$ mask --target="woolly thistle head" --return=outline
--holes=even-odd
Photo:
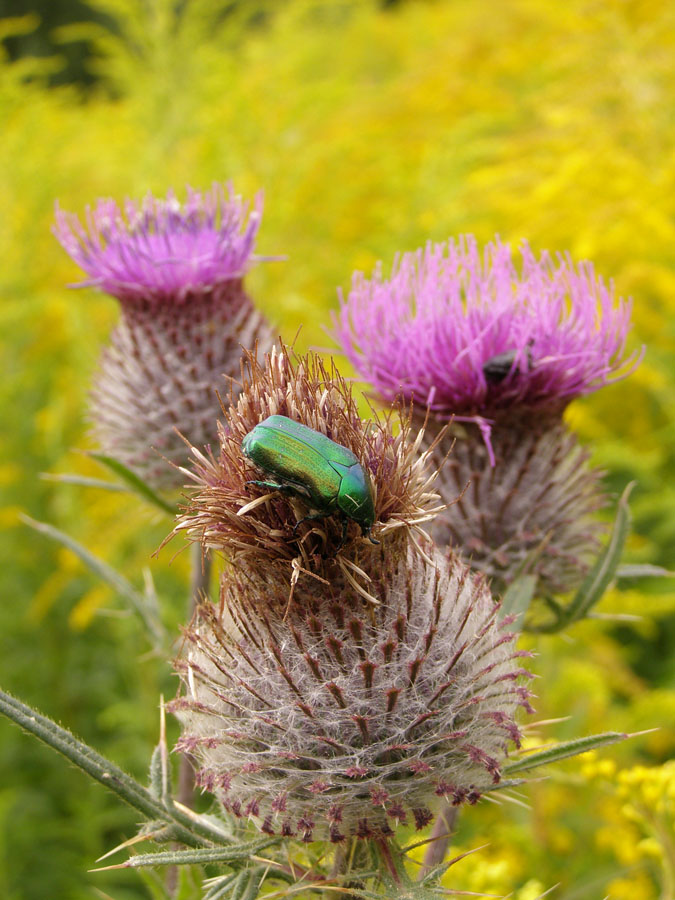
[[[490,439],[497,465],[491,465],[487,447],[478,433],[456,439],[434,485],[448,505],[431,524],[431,536],[441,546],[449,546],[475,569],[488,576],[493,593],[502,595],[518,576],[536,575],[535,597],[558,597],[578,588],[595,560],[607,526],[594,515],[607,502],[601,484],[602,473],[589,465],[589,454],[561,421],[542,427],[519,428],[506,424],[495,424]],[[538,604],[533,604],[526,622],[527,628],[547,611]],[[450,444],[450,439],[441,442],[433,452],[439,459]]]
[[[510,410],[526,408],[559,413],[572,398],[595,390],[627,373],[638,361],[638,355],[623,357],[630,316],[630,304],[623,301],[614,304],[612,287],[596,276],[591,263],[574,264],[566,254],[554,258],[544,252],[538,260],[525,242],[521,247],[522,265],[516,267],[509,246],[499,241],[486,245],[482,255],[474,238],[465,236],[398,257],[389,280],[378,267],[371,281],[356,272],[348,297],[342,300],[334,334],[357,371],[389,402],[400,394],[446,418],[453,415],[482,421]]]
[[[183,726],[178,748],[198,762],[197,782],[237,818],[250,818],[263,832],[308,840],[387,837],[399,823],[425,827],[440,802],[472,803],[498,783],[509,743],[519,744],[518,707],[530,708],[518,657],[528,653],[514,651],[510,633],[484,583],[460,563],[433,552],[430,560],[411,546],[401,554],[390,554],[384,545],[372,552],[369,589],[379,605],[367,606],[349,578],[339,571],[327,586],[311,579],[298,586],[296,600],[285,618],[278,612],[287,595],[280,581],[235,569],[223,583],[220,607],[203,604],[186,633],[182,654],[175,664],[184,688],[171,707]]]
[[[375,537],[391,548],[397,541],[396,535],[417,528],[437,511],[437,495],[431,491],[432,476],[425,472],[426,454],[419,454],[419,437],[412,441],[410,420],[399,421],[394,413],[363,422],[350,388],[331,363],[328,367],[314,353],[294,359],[285,347],[267,354],[262,363],[250,352],[246,357],[239,400],[224,412],[224,421],[219,427],[219,454],[205,454],[193,447],[195,490],[184,515],[180,516],[176,531],[184,531],[192,539],[224,553],[229,559],[268,571],[275,568],[283,582],[302,572],[329,578],[337,562],[348,565],[347,557],[359,556],[365,566],[375,550],[362,533],[362,529],[337,502],[316,510],[302,488],[324,477],[325,470],[338,486],[342,481],[332,468],[322,469],[323,459],[318,457],[319,470],[299,474],[279,490],[274,487],[276,479],[246,456],[241,444],[253,429],[272,415],[283,415],[352,452],[372,493]],[[323,517],[307,519],[318,512]]]
[[[182,205],[170,191],[164,200],[148,195],[140,205],[128,200],[123,211],[113,200],[100,200],[93,211],[88,210],[86,230],[76,216],[57,210],[55,233],[64,248],[90,277],[78,286],[96,286],[120,299],[122,317],[103,353],[91,396],[90,412],[96,438],[103,449],[157,489],[180,487],[183,477],[175,467],[186,462],[187,448],[178,431],[198,447],[217,441],[216,424],[220,409],[215,390],[228,387],[223,378],[238,374],[242,345],[266,350],[272,343],[270,330],[244,290],[242,278],[252,259],[253,246],[260,219],[260,201],[246,222],[247,209],[233,191],[216,185],[206,195],[190,190]]]

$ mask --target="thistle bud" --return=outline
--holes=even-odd
[[[243,288],[243,276],[253,260],[252,253],[260,218],[260,202],[248,217],[246,208],[232,190],[215,185],[206,195],[190,190],[182,205],[170,191],[164,200],[148,195],[140,205],[128,200],[123,210],[112,200],[100,200],[93,211],[87,210],[87,228],[83,227],[76,216],[57,210],[54,233],[64,248],[90,277],[77,286],[95,286],[119,299],[122,316],[102,356],[90,399],[90,413],[96,438],[104,452],[120,461],[156,489],[176,488],[183,483],[183,476],[168,462],[183,465],[188,452],[181,434],[200,448],[217,440],[216,423],[220,409],[215,390],[229,389],[222,376],[235,376],[240,369],[241,345],[266,350],[271,344],[271,332]]]
[[[514,264],[509,247],[497,241],[480,253],[474,238],[465,237],[400,257],[387,281],[379,267],[371,281],[356,273],[349,296],[342,300],[335,335],[355,367],[386,402],[400,396],[429,410],[428,438],[452,421],[435,450],[437,464],[450,454],[435,484],[448,509],[434,521],[432,533],[491,578],[494,591],[501,594],[517,574],[527,570],[538,575],[538,595],[548,596],[577,588],[591,563],[604,527],[592,515],[605,501],[600,482],[601,474],[588,465],[588,455],[563,423],[562,414],[570,400],[622,378],[639,363],[639,354],[623,356],[630,317],[630,303],[614,300],[612,289],[596,276],[590,263],[574,265],[567,256],[536,258],[525,243],[520,269]]]

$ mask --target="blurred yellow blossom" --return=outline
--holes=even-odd
[[[296,0],[231,4],[231,15],[212,15],[221,4],[91,0],[115,22],[95,38],[97,85],[86,93],[72,86],[47,88],[44,79],[52,63],[26,58],[12,64],[1,50],[0,235],[0,322],[5,341],[1,384],[3,525],[15,526],[19,509],[56,524],[128,574],[149,565],[166,591],[186,574],[185,554],[167,572],[171,551],[150,559],[170,526],[130,496],[40,482],[41,470],[102,476],[94,462],[71,449],[87,446],[84,401],[100,349],[116,315],[113,303],[93,290],[68,291],[78,273],[50,234],[54,202],[81,212],[99,196],[122,198],[230,180],[247,197],[266,190],[260,253],[287,257],[251,272],[250,291],[280,333],[303,349],[330,344],[323,330],[355,268],[370,273],[376,261],[468,230],[482,243],[495,237],[590,259],[621,296],[633,296],[635,326],[628,348],[649,344],[644,362],[631,379],[569,407],[568,419],[609,474],[611,493],[636,479],[630,559],[675,568],[675,364],[675,117],[675,5],[669,0],[515,0],[496,9],[493,0],[407,0],[385,5],[374,0]],[[621,580],[602,603],[602,613],[640,614],[644,622],[584,622],[566,637],[534,639],[539,717],[560,720],[527,740],[527,747],[594,732],[660,730],[560,768],[471,810],[460,821],[455,852],[490,845],[449,870],[446,885],[532,900],[557,882],[569,897],[672,900],[673,764],[658,765],[675,752],[675,694],[672,658],[673,582]],[[3,530],[4,571],[13,572],[2,611],[6,675],[37,697],[39,673],[46,707],[58,716],[77,708],[63,677],[61,633],[45,620],[64,604],[81,671],[102,657],[93,611],[110,600],[71,553],[50,548],[20,526]],[[8,888],[31,897],[89,895],[92,888],[62,882],[66,868],[85,870],[93,855],[89,844],[71,867],[72,845],[57,844],[56,833],[74,841],[72,823],[31,816],[22,845],[40,847],[40,866],[7,854]],[[147,674],[137,692],[135,657],[124,675],[109,682],[130,692],[127,726],[153,728],[146,710],[159,691]],[[7,766],[23,766],[26,745],[7,742]],[[34,18],[2,25],[2,33],[36,27]],[[144,763],[138,750],[118,762],[138,772]],[[77,690],[92,690],[108,680],[77,677]],[[109,834],[110,823],[96,807],[90,823]],[[58,797],[53,808],[72,810],[72,797]],[[40,782],[43,796],[62,786],[58,784]],[[34,771],[20,770],[32,791]],[[33,886],[43,872],[50,884]]]

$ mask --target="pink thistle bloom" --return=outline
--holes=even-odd
[[[538,260],[525,242],[521,248],[522,264],[516,267],[510,247],[496,240],[486,246],[482,255],[474,238],[466,236],[398,257],[387,281],[379,265],[371,281],[356,272],[346,301],[343,296],[334,334],[358,372],[389,402],[399,395],[429,407],[440,416],[467,418],[479,422],[513,408],[559,409],[576,396],[588,393],[627,375],[640,362],[642,351],[623,357],[632,306],[625,301],[614,302],[612,284],[605,284],[588,261],[575,265],[566,253],[553,257],[545,251]]]
[[[261,217],[262,197],[258,195],[255,207],[246,221],[247,208],[231,187],[214,184],[209,192],[202,193],[188,188],[186,200],[181,204],[171,190],[163,200],[148,194],[141,203],[127,199],[122,209],[113,199],[99,199],[95,207],[86,209],[86,229],[75,214],[64,212],[57,207],[54,234],[68,254],[90,276],[75,287],[95,286],[128,304],[139,302],[152,305],[168,302],[180,304],[196,294],[213,291],[225,283],[242,278],[252,259],[252,252]]]
[[[567,254],[536,256],[525,242],[515,262],[510,247],[496,239],[481,251],[473,237],[465,236],[398,257],[388,280],[378,266],[371,281],[358,272],[335,320],[335,336],[360,375],[371,383],[384,400],[414,400],[417,410],[431,409],[425,439],[440,438],[433,456],[440,469],[435,485],[447,507],[430,526],[435,542],[453,547],[473,567],[488,575],[493,590],[501,595],[522,572],[537,574],[537,597],[548,597],[576,590],[593,563],[603,526],[592,514],[605,503],[599,482],[602,474],[588,466],[588,456],[562,422],[562,413],[572,398],[592,392],[629,374],[641,360],[643,349],[626,356],[625,345],[630,323],[631,303],[614,297],[613,284],[602,281],[589,262],[575,264]],[[450,419],[469,424],[442,435],[442,426]],[[469,483],[472,489],[456,495]]]
[[[95,286],[119,299],[122,315],[103,354],[90,398],[91,419],[99,446],[156,489],[179,488],[185,479],[178,467],[187,464],[187,448],[181,434],[197,447],[215,444],[221,409],[216,390],[226,390],[240,371],[241,345],[264,351],[272,345],[272,331],[247,294],[242,279],[250,263],[261,214],[261,195],[251,213],[230,186],[213,185],[209,192],[187,191],[187,199],[181,204],[170,190],[163,200],[149,194],[139,203],[127,200],[122,208],[111,199],[100,199],[94,208],[87,208],[85,229],[76,215],[57,210],[54,233],[66,251],[89,277],[76,286]]]

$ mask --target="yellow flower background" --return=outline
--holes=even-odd
[[[354,0],[218,3],[213,0],[92,0],[90,5],[107,14],[110,26],[69,26],[56,35],[63,42],[86,36],[94,49],[97,80],[91,89],[45,84],[59,60],[0,59],[0,271],[2,355],[2,588],[0,681],[142,778],[158,736],[158,694],[173,695],[175,685],[118,598],[86,571],[72,554],[30,531],[18,518],[22,511],[66,530],[141,586],[144,568],[151,572],[175,634],[183,617],[186,559],[170,547],[150,558],[172,525],[128,495],[43,480],[40,472],[105,476],[78,448],[87,448],[86,394],[99,351],[117,317],[115,302],[91,290],[67,290],[81,275],[50,234],[54,203],[79,213],[99,196],[132,197],[230,180],[245,197],[266,191],[258,252],[286,258],[259,264],[248,277],[249,288],[280,334],[299,348],[330,347],[330,313],[355,268],[369,272],[377,260],[464,232],[561,252],[589,260],[635,304],[631,346],[648,345],[645,361],[628,380],[571,405],[568,421],[593,448],[614,498],[632,479],[634,524],[626,559],[675,568],[675,8],[669,0],[404,0],[390,5]],[[539,729],[531,744],[605,731],[655,731],[558,767],[521,791],[516,802],[483,803],[462,816],[453,856],[487,843],[448,872],[446,887],[533,900],[557,883],[555,900],[674,900],[675,882],[675,730],[675,586],[666,579],[622,580],[603,600],[599,612],[624,617],[584,622],[565,636],[526,640],[536,656],[537,718],[566,720]],[[144,887],[132,873],[86,874],[96,857],[134,832],[134,816],[59,758],[3,721],[0,733],[0,894],[9,900],[92,898],[96,889],[118,900],[156,896],[150,875]],[[3,35],[31,30],[37,23],[30,16],[0,22]]]

